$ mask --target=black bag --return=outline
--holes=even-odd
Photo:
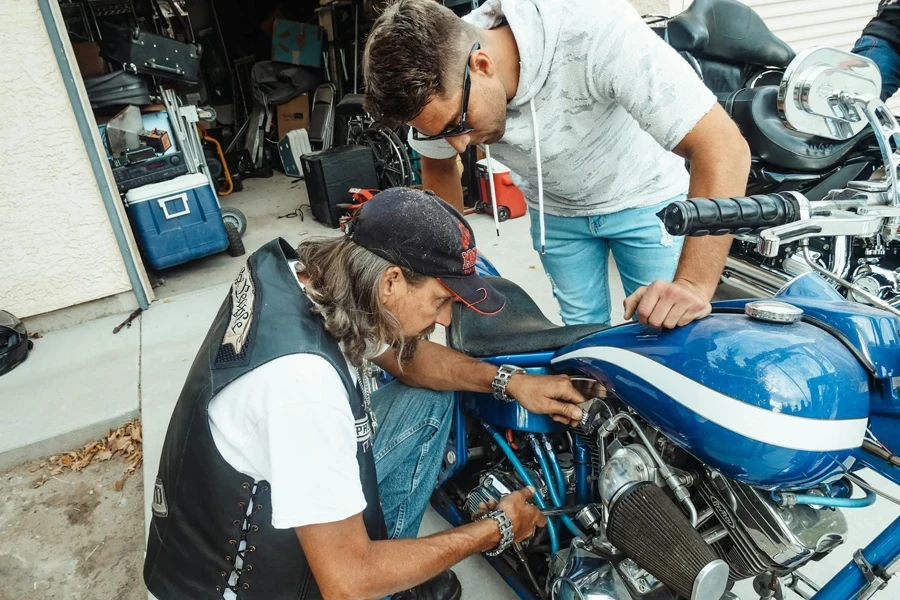
[[[97,109],[111,107],[118,107],[130,105],[141,106],[152,103],[146,81],[139,76],[122,71],[83,78],[91,107]]]
[[[102,56],[106,59],[121,63],[125,69],[134,73],[144,73],[161,77],[196,83],[200,81],[201,47],[197,44],[186,44],[167,37],[157,35],[134,28],[129,28],[109,23],[100,23],[103,38],[100,42]]]
[[[339,227],[339,219],[344,210],[335,205],[349,202],[349,192],[350,188],[377,189],[378,183],[373,152],[368,146],[360,146],[350,145],[303,155],[301,161],[312,213],[315,219],[333,228]]]

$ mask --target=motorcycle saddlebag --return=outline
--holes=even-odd
[[[197,44],[186,44],[167,37],[157,35],[134,28],[130,28],[103,22],[100,26],[103,37],[101,43],[101,55],[109,60],[121,63],[125,69],[134,73],[144,73],[161,77],[196,83],[200,81],[201,47]]]
[[[133,105],[140,106],[150,104],[151,100],[146,81],[139,76],[122,71],[84,78],[85,86],[91,106],[95,109]]]

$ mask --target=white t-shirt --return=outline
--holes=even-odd
[[[294,354],[275,359],[242,376],[225,387],[209,404],[210,427],[217,449],[232,467],[257,481],[266,480],[271,486],[272,523],[275,528],[292,528],[305,525],[339,521],[361,512],[366,506],[359,475],[355,424],[346,390],[336,370],[322,357],[309,354]],[[353,367],[350,374],[356,379]]]

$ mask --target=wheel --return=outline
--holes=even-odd
[[[225,226],[228,239],[228,246],[226,250],[229,256],[236,257],[241,256],[245,254],[245,250],[241,236],[234,224],[226,221]]]
[[[476,214],[483,214],[486,212],[485,205],[482,201],[477,201],[474,207],[474,210]]]
[[[216,158],[211,158],[207,157],[207,164],[210,174],[214,179],[218,180],[223,178],[224,169],[222,163]]]
[[[510,217],[510,213],[508,208],[504,206],[500,206],[498,209],[498,219],[501,223],[507,221]]]
[[[227,224],[232,224],[236,229],[239,235],[241,236],[247,231],[247,219],[243,213],[237,208],[228,206],[223,206],[220,208],[223,221]]]
[[[364,131],[361,139],[361,143],[371,148],[375,157],[376,172],[382,189],[394,187],[407,186],[411,184],[411,168],[408,155],[404,147],[400,142],[398,137],[392,131],[372,126]]]

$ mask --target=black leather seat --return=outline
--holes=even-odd
[[[453,307],[452,323],[448,331],[448,346],[469,356],[480,358],[509,354],[515,354],[557,350],[586,336],[609,327],[601,324],[592,324],[560,327],[547,319],[533,300],[516,284],[503,278],[485,277],[489,282],[507,298],[507,304],[501,312],[493,316],[482,315],[456,302]]]
[[[336,108],[337,114],[344,116],[366,116],[366,111],[364,107],[365,94],[354,94],[350,93],[345,95],[338,104]]]
[[[668,41],[676,50],[689,52],[697,56],[711,58],[732,63],[777,67],[786,67],[796,55],[792,49],[770,31],[758,14],[748,7],[735,0],[695,0],[688,9],[668,21],[667,26]]]
[[[777,107],[778,88],[774,85],[740,90],[719,101],[738,125],[747,141],[754,156],[771,165],[798,172],[819,172],[835,167],[851,152],[856,148],[865,136],[865,130],[852,139],[841,142],[805,134],[788,128],[781,119]]]

